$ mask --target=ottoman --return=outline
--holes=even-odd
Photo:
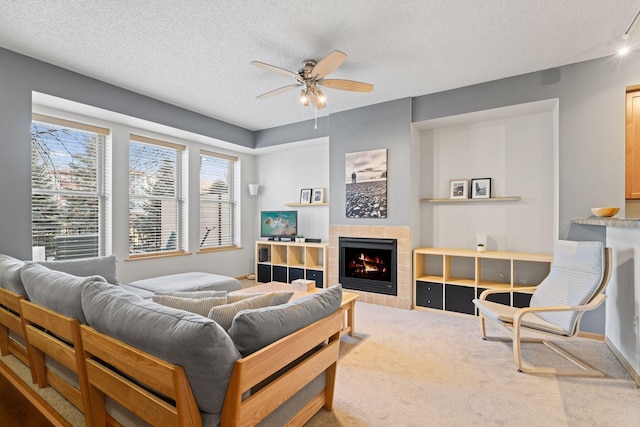
[[[129,283],[129,286],[154,293],[163,292],[216,290],[229,292],[241,289],[241,284],[237,279],[227,276],[209,273],[199,272],[188,272],[143,279]]]

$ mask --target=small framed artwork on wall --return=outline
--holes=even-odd
[[[314,188],[313,191],[312,196],[311,203],[323,203],[324,201],[324,188]]]
[[[491,178],[481,178],[477,179],[471,179],[471,197],[474,199],[491,198]]]
[[[450,199],[468,199],[468,180],[455,179],[450,181]]]
[[[311,188],[307,189],[303,189],[301,190],[300,199],[300,203],[303,204],[307,204],[311,202],[311,198],[312,190]]]

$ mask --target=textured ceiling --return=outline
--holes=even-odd
[[[639,5],[639,0],[398,0],[326,0],[234,1],[195,0],[185,1],[115,0],[70,1],[0,0],[0,46],[211,117],[254,130],[269,128],[314,118],[314,108],[301,106],[296,91],[257,101],[257,95],[295,82],[291,79],[249,65],[253,59],[296,72],[304,59],[319,59],[335,49],[348,53],[348,60],[329,77],[371,82],[375,87],[372,93],[356,93],[327,89],[328,107],[317,112],[319,116],[391,100],[427,94],[600,57],[612,54]],[[631,43],[639,31],[631,31]]]

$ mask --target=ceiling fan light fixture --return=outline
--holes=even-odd
[[[304,60],[302,68],[296,73],[258,61],[252,61],[251,64],[263,69],[279,74],[294,78],[297,83],[267,92],[257,97],[259,99],[263,99],[292,90],[294,88],[303,86],[303,88],[300,94],[300,101],[303,106],[313,105],[316,110],[321,109],[326,107],[326,97],[322,91],[318,86],[323,86],[339,90],[358,92],[369,92],[373,89],[373,85],[366,83],[349,80],[339,79],[325,79],[326,76],[338,68],[347,58],[346,54],[338,50],[334,50],[319,61],[311,60]]]

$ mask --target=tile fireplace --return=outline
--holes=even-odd
[[[411,226],[398,226],[330,225],[328,260],[328,284],[341,283],[339,262],[340,256],[340,238],[363,238],[381,240],[396,239],[396,261],[395,265],[396,283],[396,294],[387,294],[363,290],[349,289],[349,292],[354,292],[360,295],[359,301],[369,303],[405,309],[412,309],[412,292],[413,288],[411,283],[412,271],[412,251]],[[360,267],[361,272],[365,267]],[[348,290],[348,285],[343,287]]]

